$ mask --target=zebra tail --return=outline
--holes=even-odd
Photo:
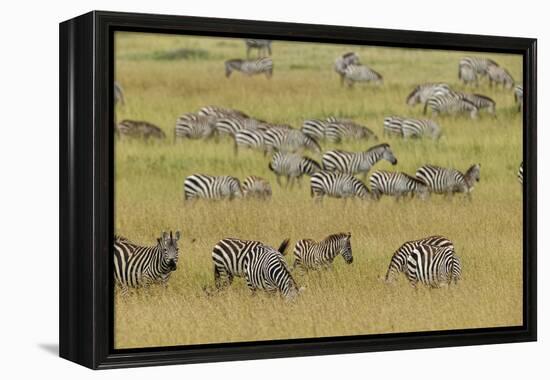
[[[426,101],[424,105],[423,113],[424,115],[427,114],[428,101]]]
[[[283,256],[286,255],[286,250],[289,244],[290,240],[288,237],[287,239],[283,240],[278,249],[278,250]]]

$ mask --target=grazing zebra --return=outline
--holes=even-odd
[[[522,162],[519,167],[517,176],[519,183],[523,185],[523,162]]]
[[[201,139],[208,138],[214,135],[216,130],[215,128],[216,118],[212,116],[193,114],[184,114],[177,119],[174,134],[175,139],[181,138],[196,139]]]
[[[378,140],[378,137],[368,128],[351,121],[345,120],[339,120],[330,123],[326,128],[325,133],[326,139],[332,142],[339,143],[346,139],[369,139]]]
[[[478,75],[483,77],[487,75],[490,68],[493,67],[498,67],[498,64],[494,61],[490,59],[481,57],[463,57],[459,62],[459,79],[463,81],[465,85],[466,84],[475,83],[477,86],[478,82]]]
[[[376,84],[382,84],[383,80],[382,75],[368,67],[363,65],[350,65],[345,68],[344,73],[344,82],[348,87],[352,87],[357,82],[372,82]]]
[[[474,187],[475,183],[480,180],[480,164],[473,164],[464,174],[457,170],[452,168],[444,168],[432,165],[426,165],[419,168],[416,173],[416,177],[425,183],[429,187],[430,191],[439,194],[443,194],[452,195],[457,192],[461,193],[465,193],[469,196]]]
[[[233,116],[231,117],[227,117],[221,118],[216,121],[215,128],[216,132],[220,135],[226,135],[234,137],[238,131],[245,130],[267,130],[267,123],[264,121],[252,118],[246,118]]]
[[[406,100],[406,104],[410,106],[414,106],[417,104],[425,104],[430,97],[446,95],[452,92],[452,91],[449,85],[445,83],[424,83],[416,86],[413,90],[408,96]]]
[[[393,165],[397,165],[397,160],[394,155],[389,144],[384,143],[382,144],[376,145],[363,152],[350,152],[339,150],[327,151],[322,157],[322,166],[324,170],[331,171],[337,171],[350,174],[362,173],[366,176],[368,172],[375,164],[381,160],[387,160]]]
[[[267,55],[271,56],[272,52],[271,46],[272,42],[271,40],[259,39],[245,39],[245,43],[247,50],[247,58],[250,58],[250,52],[253,48],[258,50],[258,57],[265,56],[262,54],[266,51]]]
[[[426,114],[429,107],[435,116],[442,114],[452,114],[469,113],[471,119],[477,118],[478,113],[478,109],[475,104],[454,94],[450,94],[446,95],[440,96],[430,98],[425,104],[424,110],[424,114]]]
[[[225,61],[225,74],[228,79],[233,71],[239,71],[245,75],[250,76],[260,74],[265,74],[267,78],[271,78],[273,74],[273,63],[271,58],[259,58],[254,60],[250,60],[234,59]]]
[[[487,73],[488,73],[489,82],[490,86],[502,84],[503,88],[510,89],[514,87],[515,83],[514,79],[509,72],[505,69],[501,67],[495,66],[490,66]]]
[[[119,102],[122,104],[120,105],[125,105],[125,101],[124,92],[121,86],[116,82],[114,82],[114,98],[115,104]]]
[[[335,72],[339,74],[341,86],[344,84],[345,72],[346,68],[351,65],[359,65],[360,61],[359,56],[354,52],[348,52],[337,58],[334,64],[334,68]]]
[[[314,160],[308,157],[303,157],[299,154],[291,153],[276,152],[273,156],[268,168],[276,174],[277,182],[281,186],[280,176],[286,176],[287,180],[287,185],[293,186],[295,180],[299,180],[304,174],[310,176],[321,170],[321,166]]]
[[[385,278],[386,283],[393,282],[399,273],[407,271],[407,258],[414,248],[420,245],[429,245],[437,247],[448,248],[454,250],[454,246],[451,240],[439,235],[432,236],[412,241],[405,242],[393,253]]]
[[[160,139],[164,139],[166,136],[164,132],[157,126],[151,123],[144,121],[128,120],[124,120],[115,126],[117,134],[121,137],[143,138],[146,139],[153,138]]]
[[[439,287],[443,284],[449,285],[454,282],[456,284],[461,277],[461,264],[453,249],[449,247],[441,247],[420,244],[412,250],[407,257],[407,277],[411,285],[415,288],[418,282],[431,287]]]
[[[401,136],[403,135],[402,124],[404,119],[402,117],[396,116],[390,116],[384,118],[383,124],[384,136],[394,135]]]
[[[248,176],[242,183],[242,192],[244,198],[252,198],[263,199],[263,200],[271,198],[272,194],[272,190],[271,186],[269,182],[263,178],[256,176]]]
[[[439,139],[441,135],[441,130],[439,125],[435,121],[427,119],[417,119],[407,118],[403,120],[401,125],[402,133],[403,138],[419,138],[425,136],[429,136],[433,139]]]
[[[294,256],[295,260],[293,266],[294,268],[299,267],[306,269],[313,269],[330,266],[334,260],[339,255],[341,254],[347,264],[351,264],[353,261],[351,242],[351,233],[340,233],[330,235],[320,242],[310,239],[302,239],[297,242],[294,249]]]
[[[123,295],[127,293],[129,287],[146,287],[155,283],[166,285],[172,271],[176,270],[179,256],[178,241],[180,237],[180,232],[178,231],[173,235],[171,230],[170,233],[163,232],[161,237],[157,239],[157,246],[145,247],[134,244],[120,236],[115,236],[114,249],[114,275],[116,283],[121,287]]]
[[[361,199],[368,199],[372,197],[367,187],[363,182],[351,175],[346,173],[336,172],[320,171],[311,176],[311,196],[317,201],[321,201],[325,195],[330,197],[347,199],[345,198],[357,197]]]
[[[429,190],[426,184],[420,180],[405,173],[400,172],[374,171],[370,178],[370,186],[372,194],[375,199],[379,199],[381,195],[395,196],[398,201],[402,196],[412,195],[418,195],[421,199],[425,199],[429,194]]]
[[[521,85],[516,85],[514,89],[514,100],[517,105],[518,103],[518,110],[520,113],[523,109],[523,86]]]
[[[265,131],[260,129],[244,129],[236,132],[234,136],[234,152],[237,153],[240,148],[247,148],[260,151],[266,153],[267,151],[265,140]]]
[[[264,246],[264,244],[258,241],[248,240],[244,240],[233,238],[226,238],[219,241],[214,247],[212,253],[214,276],[215,284],[217,289],[221,289],[231,284],[235,277],[244,277],[245,273],[245,258],[247,254],[257,246]],[[290,239],[285,239],[280,245],[278,250],[281,255],[284,255]]]
[[[294,299],[303,289],[298,287],[292,276],[283,256],[272,248],[265,245],[257,245],[249,250],[245,256],[244,267],[244,273],[248,287],[253,292],[259,289],[272,293],[280,292],[283,297],[288,300]]]
[[[306,135],[301,131],[283,126],[284,127],[271,127],[266,131],[264,136],[265,140],[265,144],[268,150],[268,151],[297,152],[301,151],[305,149],[318,153],[321,153],[321,148],[318,142],[313,138]]]
[[[479,110],[483,109],[487,109],[490,114],[495,114],[496,102],[491,98],[484,95],[479,94],[475,94],[461,93],[455,92],[456,96],[462,99],[464,99],[475,105]]]
[[[207,106],[201,107],[197,113],[200,115],[208,116],[212,116],[218,118],[231,117],[235,117],[248,118],[248,115],[241,111],[234,109],[220,107],[218,106],[211,105]]]
[[[237,178],[229,176],[214,176],[199,174],[194,174],[185,178],[184,183],[184,200],[201,198],[214,200],[227,199],[231,200],[242,197],[242,194],[239,180]]]
[[[333,116],[331,116],[325,119],[313,119],[305,120],[302,126],[301,131],[306,135],[317,140],[321,140],[325,138],[326,130],[330,123],[343,122],[350,122],[347,120],[339,119]]]

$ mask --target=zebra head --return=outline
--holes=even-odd
[[[470,192],[472,190],[475,183],[480,181],[480,164],[474,164],[468,169],[464,175],[464,177],[467,183]]]
[[[352,249],[351,244],[351,232],[347,232],[349,233],[343,233],[340,238],[342,243],[340,250],[340,252],[342,255],[344,259],[347,264],[351,264],[353,261]]]
[[[163,263],[172,271],[176,270],[179,254],[179,249],[177,243],[180,237],[180,232],[177,230],[174,236],[171,230],[170,233],[164,231],[162,237],[158,239],[158,244],[161,250]]]

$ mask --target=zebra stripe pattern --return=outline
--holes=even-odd
[[[495,66],[491,66],[488,70],[488,74],[489,82],[490,86],[497,85],[497,86],[501,84],[503,88],[511,89],[515,86],[515,81],[509,72],[505,69],[501,67]]]
[[[266,57],[253,60],[232,59],[225,62],[225,74],[228,79],[234,71],[239,71],[245,75],[250,76],[260,74],[265,74],[269,79],[273,74],[273,62],[271,58],[264,58]]]
[[[496,102],[491,98],[484,95],[478,94],[471,94],[456,92],[453,93],[461,99],[466,100],[471,103],[480,110],[483,109],[487,109],[490,114],[494,114],[496,107]]]
[[[404,118],[401,126],[403,138],[420,138],[424,136],[428,136],[434,139],[439,139],[441,135],[441,128],[435,121],[427,119],[415,119],[409,118],[405,119]]]
[[[236,132],[234,137],[235,149],[236,154],[240,148],[247,148],[260,151],[266,153],[265,131],[260,129],[244,129]]]
[[[306,149],[317,153],[321,153],[321,148],[318,142],[314,139],[304,134],[302,131],[283,126],[284,127],[272,127],[267,130],[264,135],[266,148],[267,147],[268,151],[294,152],[298,152]]]
[[[372,82],[376,84],[382,84],[383,80],[382,75],[370,68],[364,65],[352,65],[347,66],[344,70],[344,83],[350,87],[352,87],[355,83],[360,82]]]
[[[237,178],[229,176],[213,176],[201,174],[195,174],[187,177],[184,181],[184,200],[203,198],[213,200],[227,199],[231,200],[242,197],[242,194],[239,180]]]
[[[218,134],[222,135],[235,136],[238,131],[245,130],[267,130],[267,123],[263,121],[252,118],[247,118],[236,116],[232,116],[230,117],[224,117],[217,120],[215,125],[215,129]]]
[[[360,61],[359,56],[353,52],[349,52],[337,58],[334,64],[334,68],[335,72],[339,74],[340,78],[341,85],[345,84],[344,83],[345,73],[346,68],[351,65],[359,65]]]
[[[331,116],[325,119],[315,119],[305,120],[302,126],[301,131],[306,135],[312,138],[317,140],[321,140],[325,138],[327,128],[330,123],[345,122],[345,120],[340,120],[335,117]]]
[[[437,247],[447,247],[454,250],[454,246],[451,240],[443,236],[437,235],[432,236],[412,241],[405,242],[393,254],[387,271],[385,277],[385,281],[388,283],[394,281],[399,274],[403,272],[406,273],[407,269],[407,258],[412,251],[419,245],[429,245]]]
[[[370,186],[372,195],[375,199],[379,199],[382,195],[395,196],[397,200],[408,195],[418,195],[421,199],[425,199],[429,194],[429,190],[426,184],[418,179],[405,173],[400,172],[374,171],[370,178]]]
[[[523,86],[521,85],[517,85],[514,89],[514,100],[517,105],[518,103],[518,110],[520,113],[523,109]]]
[[[256,176],[248,176],[242,183],[242,193],[245,198],[255,198],[264,200],[271,198],[272,194],[272,189],[270,183],[266,179]]]
[[[198,112],[197,111],[198,115],[208,116],[212,116],[218,118],[231,117],[235,117],[248,118],[248,115],[243,112],[239,110],[229,108],[225,108],[213,105],[208,105],[210,106],[205,106],[200,108]]]
[[[438,247],[431,245],[424,245],[420,244],[411,251],[407,258],[407,277],[412,287],[416,287],[418,282],[430,287],[439,287],[443,284],[457,283],[461,276],[461,264],[453,249],[449,247]]]
[[[406,100],[406,104],[410,106],[414,106],[417,104],[425,104],[427,100],[433,97],[445,95],[451,93],[452,91],[450,87],[447,83],[424,83],[416,86],[408,96]]]
[[[272,52],[271,46],[272,42],[271,40],[259,39],[245,39],[245,43],[247,50],[247,58],[250,58],[250,53],[252,49],[254,49],[258,50],[258,57],[262,56],[266,56],[264,54],[271,56]]]
[[[215,132],[215,128],[216,118],[212,116],[201,115],[197,114],[185,114],[180,116],[176,122],[175,133],[175,139],[181,139],[185,138],[190,139],[202,139],[211,137]]]
[[[458,75],[459,79],[463,81],[464,84],[478,84],[478,76],[486,77],[491,67],[498,67],[498,64],[494,61],[490,59],[481,57],[463,57],[459,62],[459,70]]]
[[[366,185],[360,180],[349,174],[338,172],[321,171],[311,176],[311,195],[316,201],[321,201],[325,195],[330,197],[347,199],[345,198],[357,197],[361,199],[368,199],[372,197]]]
[[[332,122],[326,127],[325,134],[327,140],[332,142],[339,143],[346,139],[369,139],[378,140],[378,137],[368,128],[351,121],[343,120]]]
[[[393,165],[397,165],[397,160],[394,155],[389,144],[384,143],[374,146],[363,152],[350,152],[339,150],[329,151],[324,154],[322,158],[322,165],[324,170],[331,171],[337,171],[350,174],[363,173],[365,176],[372,167],[374,165],[381,160],[386,160]]]
[[[334,259],[341,254],[347,264],[351,264],[353,261],[351,242],[351,233],[339,233],[330,235],[320,242],[317,242],[311,239],[302,239],[297,242],[294,249],[294,262],[293,267],[300,267],[306,269],[314,269],[331,265]]]
[[[426,184],[432,192],[440,194],[447,194],[451,195],[458,192],[465,193],[469,196],[474,187],[475,183],[480,180],[480,164],[474,164],[464,174],[457,170],[452,168],[444,168],[432,165],[425,165],[418,169],[416,173],[416,177]]]
[[[147,140],[148,138],[163,139],[166,137],[165,133],[157,126],[151,123],[144,121],[128,120],[124,120],[116,125],[115,130],[119,137],[143,138]]]
[[[384,118],[383,125],[384,136],[401,136],[403,135],[402,130],[402,124],[404,119],[402,117],[396,116],[390,116]]]
[[[429,107],[435,116],[442,114],[455,114],[468,113],[472,119],[476,118],[478,114],[478,108],[471,102],[454,94],[446,94],[448,95],[432,97],[425,103],[424,112],[426,114]]]
[[[268,168],[276,174],[277,182],[281,186],[280,176],[285,176],[287,179],[287,185],[293,186],[295,179],[299,180],[304,175],[312,175],[321,170],[320,165],[314,160],[308,157],[303,157],[299,154],[278,152],[273,155]]]
[[[116,236],[114,243],[114,275],[116,283],[121,287],[123,294],[127,293],[129,287],[135,288],[140,287],[145,287],[155,283],[159,283],[166,285],[172,272],[176,270],[179,256],[179,251],[177,243],[180,237],[180,233],[178,230],[174,235],[171,233],[163,232],[161,238],[157,239],[157,246],[145,247],[134,244],[124,237]]]
[[[523,185],[523,162],[522,162],[519,167],[517,176],[519,183]]]

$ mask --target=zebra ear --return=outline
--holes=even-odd
[[[180,231],[176,231],[175,235],[175,239],[177,242],[180,238]]]
[[[163,232],[163,233],[162,237],[164,241],[168,240],[169,238],[169,236],[168,232]]]

